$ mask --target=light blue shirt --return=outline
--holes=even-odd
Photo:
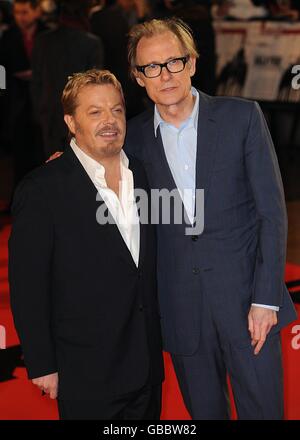
[[[176,185],[182,198],[185,209],[191,224],[194,224],[195,200],[196,172],[197,138],[199,107],[199,92],[192,86],[191,91],[196,98],[192,112],[188,118],[177,128],[173,125],[163,120],[160,115],[156,105],[154,111],[154,127],[155,137],[159,126],[164,149],[168,164],[173,176]],[[279,311],[279,307],[269,305],[265,305],[253,303],[252,305],[269,309]]]
[[[199,108],[199,93],[193,86],[191,90],[196,99],[192,112],[188,118],[177,128],[173,125],[164,121],[161,117],[156,105],[154,111],[154,124],[155,136],[157,136],[157,129],[160,128],[164,149],[168,164],[172,173],[173,177],[182,199],[187,215],[192,225],[194,221],[195,200],[196,164],[197,142],[197,132]]]

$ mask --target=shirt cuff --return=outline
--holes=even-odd
[[[254,306],[268,309],[273,310],[277,312],[279,311],[279,307],[278,306],[274,306],[261,304],[252,303],[252,306]]]

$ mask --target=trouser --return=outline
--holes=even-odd
[[[59,416],[61,420],[155,420],[160,418],[161,406],[161,385],[147,385],[136,391],[120,396],[108,397],[104,397],[98,400],[62,400],[58,399],[58,404]]]
[[[202,303],[203,309],[201,315],[202,322],[200,343],[197,351],[191,356],[172,355],[173,363],[185,404],[192,418],[197,420],[206,419],[226,419],[230,418],[230,412],[227,385],[227,373],[230,379],[237,411],[238,419],[267,420],[283,419],[283,385],[280,332],[270,335],[258,355],[254,355],[254,349],[251,345],[251,338],[236,342],[238,335],[229,335],[223,331],[222,326],[218,321],[221,317],[214,313],[214,308],[205,297]],[[247,318],[244,325],[247,326]]]

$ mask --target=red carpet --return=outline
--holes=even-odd
[[[0,383],[0,420],[58,419],[56,403],[45,397],[41,397],[40,393],[26,377],[25,368],[18,367],[13,372],[14,378]],[[282,331],[285,389],[285,414],[287,419],[300,419],[300,380],[299,376],[300,366],[300,319]],[[7,241],[11,227],[7,226],[0,231],[0,324],[6,328],[8,349],[19,344],[18,338],[14,329],[11,313],[9,307],[9,294],[7,278]],[[164,353],[166,377],[163,388],[163,401],[162,420],[170,420],[189,419],[190,417],[184,406],[175,375],[170,356]],[[288,264],[286,268],[286,280],[292,281],[300,278],[300,266]],[[300,317],[300,305],[296,306]],[[1,356],[7,350],[1,350]],[[233,410],[233,419],[236,414]]]

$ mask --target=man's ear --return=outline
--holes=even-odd
[[[145,87],[145,84],[141,77],[140,73],[135,69],[135,71],[133,73],[136,80],[139,85],[139,86],[144,87]]]
[[[192,56],[191,56],[188,62],[188,65],[190,73],[190,77],[193,77],[196,71],[196,58]]]
[[[73,134],[75,134],[75,124],[73,116],[67,114],[65,115],[64,116],[64,120],[65,122],[68,127],[69,131]]]

